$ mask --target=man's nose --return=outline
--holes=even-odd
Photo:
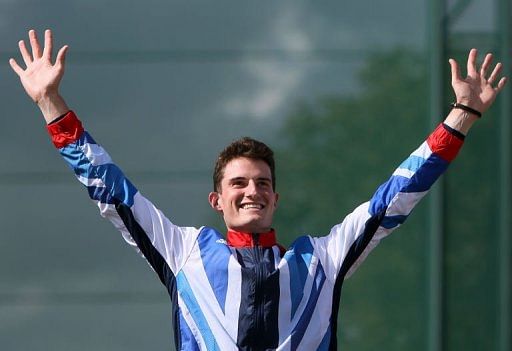
[[[246,195],[249,196],[253,196],[257,194],[258,193],[257,188],[256,182],[252,180],[250,180],[247,185],[246,190]]]

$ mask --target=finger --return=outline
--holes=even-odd
[[[490,84],[492,84],[495,80],[501,71],[502,67],[502,65],[501,63],[497,63],[495,67],[487,81]]]
[[[69,47],[70,46],[64,45],[58,52],[56,58],[55,64],[63,67],[65,64],[66,54]]]
[[[505,77],[503,77],[503,79],[502,77],[498,83],[497,88],[496,86],[495,90],[498,94],[503,88],[507,82],[507,78]]]
[[[20,51],[20,52],[24,61],[27,66],[31,63],[32,63],[32,57],[30,53],[29,53],[23,40],[22,40],[18,43]]]
[[[9,61],[9,63],[11,67],[15,72],[18,76],[21,76],[24,71],[12,57]]]
[[[461,80],[460,72],[458,64],[454,59],[449,59],[449,61],[451,69],[452,80],[452,84],[457,81]]]
[[[29,33],[29,37],[31,45],[32,50],[32,54],[34,59],[42,57],[41,56],[41,50],[40,46],[35,30],[30,30]]]
[[[477,50],[473,48],[474,49],[471,49],[468,56],[467,67],[467,75],[471,77],[475,77],[477,75],[476,66]]]
[[[47,29],[45,32],[44,46],[43,53],[43,57],[51,61],[52,52],[53,48],[53,41],[52,34],[51,30]]]
[[[482,78],[485,78],[487,71],[487,70],[492,62],[493,57],[492,54],[489,53],[486,55],[481,67],[480,74]]]

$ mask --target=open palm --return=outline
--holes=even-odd
[[[502,68],[502,63],[496,64],[490,75],[487,77],[488,71],[492,61],[492,54],[487,54],[479,70],[478,71],[476,62],[477,54],[477,49],[473,49],[469,52],[467,64],[467,77],[462,79],[458,64],[455,60],[450,59],[452,78],[452,86],[458,102],[469,106],[474,109],[483,113],[491,106],[497,95],[505,85],[506,81],[505,77],[501,78],[495,87],[493,86]]]
[[[58,94],[59,85],[64,73],[65,56],[68,46],[63,46],[59,51],[53,64],[52,61],[52,50],[53,42],[51,30],[45,30],[45,36],[44,47],[42,50],[37,37],[35,31],[31,29],[29,36],[31,47],[31,54],[28,50],[23,39],[19,43],[19,49],[27,69],[23,69],[12,57],[9,62],[12,68],[20,78],[22,84],[27,93],[37,104],[43,96]]]

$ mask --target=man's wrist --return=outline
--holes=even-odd
[[[444,123],[448,126],[466,136],[473,125],[479,118],[475,114],[471,114],[464,110],[454,108],[450,112],[444,121]]]
[[[454,102],[468,107],[472,109],[480,112],[481,114],[485,112],[486,108],[480,103],[475,101],[475,99],[467,98],[468,97],[463,98],[457,97]]]
[[[463,110],[480,118],[482,117],[482,113],[479,111],[471,107],[466,104],[463,104],[458,102],[454,102],[449,105],[456,109],[460,109]]]
[[[53,93],[49,94],[45,94],[36,102],[41,111],[44,117],[47,124],[49,124],[54,120],[60,116],[61,116],[69,111],[69,108],[62,97],[57,93]]]

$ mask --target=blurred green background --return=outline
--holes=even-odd
[[[0,350],[168,350],[173,348],[169,297],[150,268],[97,212],[48,140],[43,121],[7,63],[9,57],[18,57],[17,40],[26,39],[27,29],[53,28],[57,46],[70,44],[62,93],[93,135],[142,191],[178,225],[222,224],[207,204],[214,158],[224,145],[245,134],[273,145],[278,159],[277,187],[282,199],[274,222],[281,242],[288,245],[299,234],[323,235],[358,204],[365,201],[444,116],[453,97],[449,84],[448,57],[457,58],[463,65],[469,48],[494,51],[510,76],[512,10],[509,0],[313,1],[121,1],[0,0],[0,81],[4,127],[0,129],[0,224]],[[378,350],[511,350],[510,147],[511,88],[507,87],[496,103],[472,131],[461,154],[442,181],[417,208],[407,224],[382,243],[343,287],[339,324],[340,349],[355,351]]]

